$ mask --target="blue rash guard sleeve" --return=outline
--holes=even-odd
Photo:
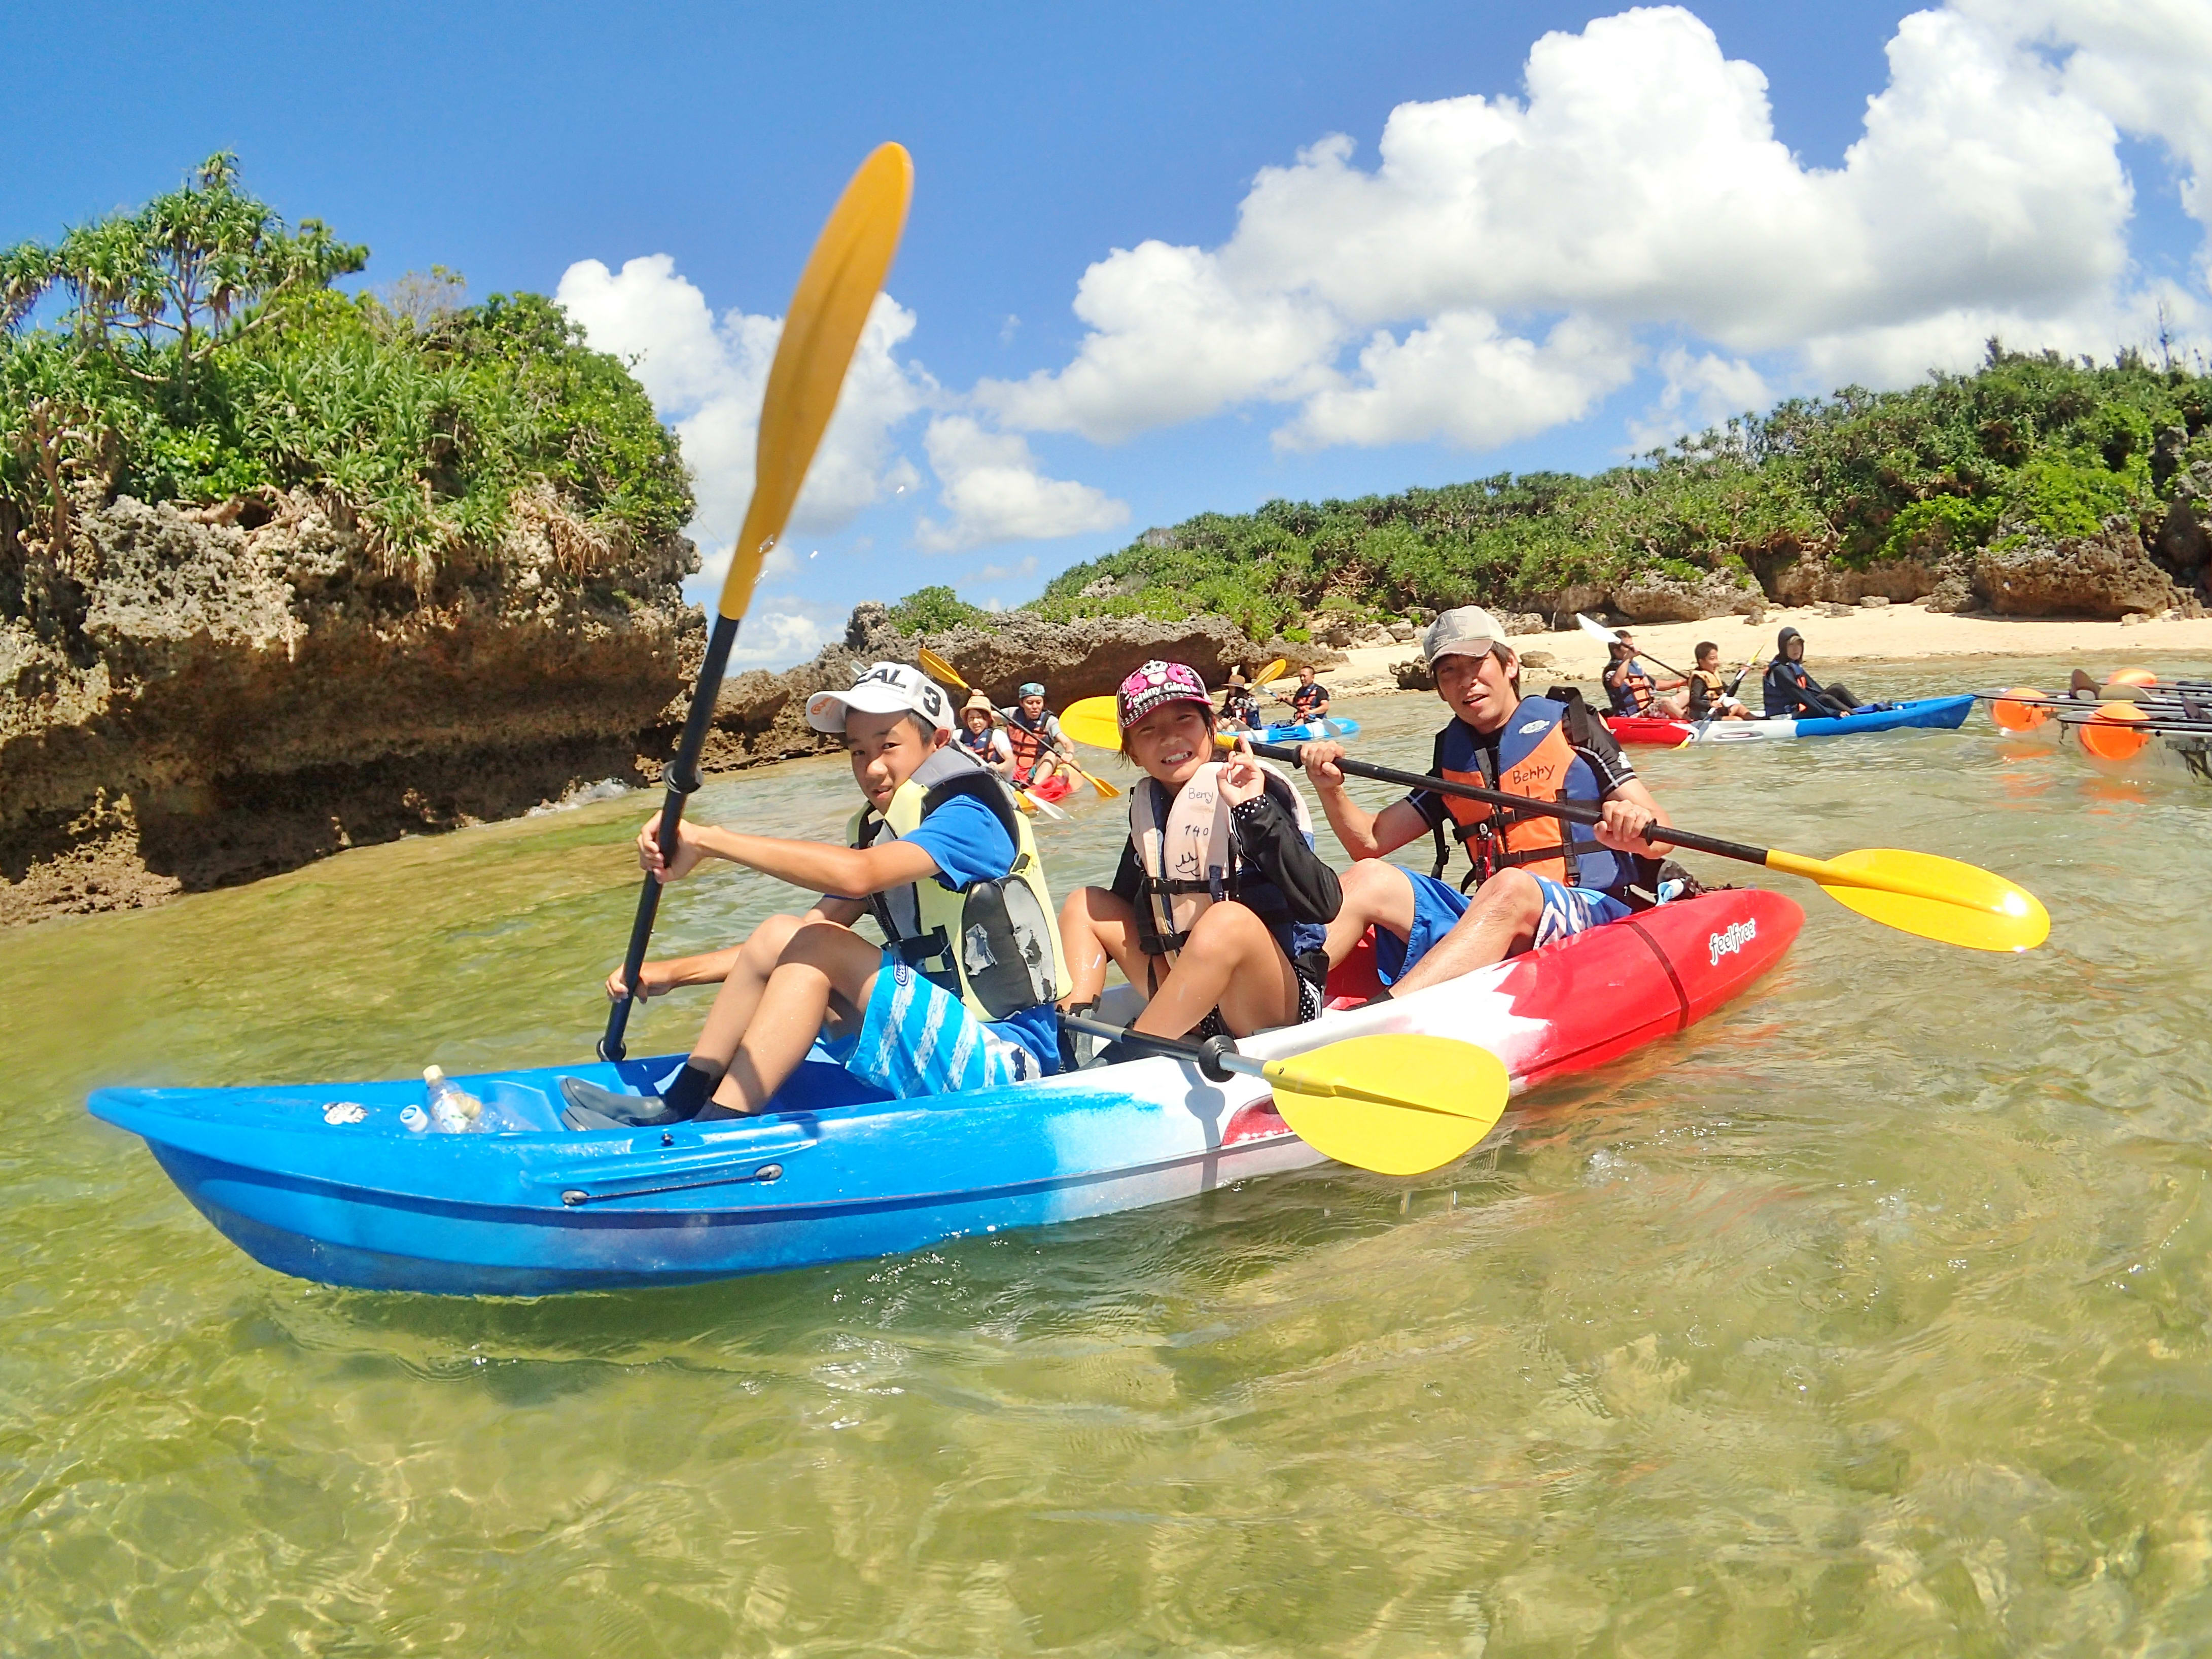
[[[955,892],[975,881],[1001,878],[1010,873],[1016,854],[1015,844],[999,819],[981,802],[969,797],[956,797],[930,813],[913,831],[902,838],[908,844],[926,849],[938,866],[939,884]]]

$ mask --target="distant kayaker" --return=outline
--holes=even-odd
[[[1684,686],[1683,680],[1657,681],[1637,658],[1633,641],[1624,632],[1608,646],[1609,660],[1601,679],[1608,695],[1611,713],[1617,716],[1644,718],[1682,718],[1687,707],[1683,697],[1662,696],[1662,691]]]
[[[1279,695],[1276,700],[1287,702],[1291,708],[1295,723],[1317,722],[1328,717],[1331,702],[1331,696],[1328,688],[1317,682],[1315,670],[1311,665],[1302,665],[1297,671],[1297,684],[1285,696]]]
[[[1013,708],[1001,711],[1006,722],[1006,733],[1013,754],[1012,781],[1018,788],[1033,789],[1062,773],[1064,759],[1073,755],[1073,743],[1063,734],[1057,716],[1048,708],[1046,686],[1038,683],[1026,683],[1018,687],[1017,702]]]
[[[1694,667],[1688,684],[1686,717],[1698,720],[1750,718],[1747,708],[1734,696],[1721,671],[1719,647],[1713,641],[1701,641],[1694,647]]]
[[[1230,730],[1259,730],[1265,723],[1260,703],[1249,687],[1244,674],[1239,670],[1231,669],[1228,674],[1222,714],[1223,725]]]
[[[984,693],[974,691],[959,710],[960,728],[955,736],[960,748],[1002,778],[1011,777],[1014,764],[1012,751],[1006,732],[999,727],[1000,714]]]
[[[1152,1036],[1243,1035],[1314,1018],[1322,1008],[1327,929],[1341,897],[1336,874],[1314,849],[1311,821],[1294,781],[1252,757],[1248,738],[1226,759],[1217,759],[1213,704],[1200,677],[1187,665],[1152,660],[1123,681],[1116,699],[1123,753],[1146,774],[1129,793],[1130,834],[1110,889],[1086,887],[1069,896],[1060,919],[1071,973],[1066,1006],[1078,1009],[1099,997],[1109,958],[1149,1000],[1133,1027]]]
[[[1592,829],[1419,789],[1371,814],[1352,800],[1337,763],[1346,750],[1333,741],[1304,744],[1302,758],[1340,842],[1357,862],[1343,878],[1343,904],[1328,934],[1331,964],[1343,961],[1371,924],[1382,981],[1395,991],[1415,990],[1628,915],[1656,901],[1660,850],[1641,838],[1648,827],[1669,822],[1601,723],[1580,703],[1521,694],[1519,659],[1491,613],[1472,605],[1443,612],[1425,632],[1422,647],[1452,719],[1436,738],[1431,772],[1445,779],[1549,799],[1600,805],[1603,822]],[[1385,861],[1384,855],[1426,833],[1437,845],[1433,873],[1425,876]],[[1468,851],[1474,867],[1458,890],[1443,879],[1449,862],[1448,827]]]
[[[836,1054],[856,1075],[902,1098],[1031,1079],[1058,1069],[1060,1049],[1053,1001],[1067,981],[1048,891],[1030,832],[1006,786],[951,741],[951,708],[943,690],[910,665],[877,662],[848,690],[816,692],[805,707],[813,730],[842,735],[863,803],[848,824],[848,845],[751,835],[684,822],[672,857],[663,858],[657,816],[637,836],[640,865],[665,882],[683,878],[706,858],[721,858],[823,895],[804,916],[771,916],[741,946],[674,963],[647,964],[641,990],[720,980],[722,986],[686,1064],[659,1096],[633,1097],[564,1077],[565,1118],[575,1128],[661,1124],[759,1113],[830,1022]],[[852,929],[872,915],[888,941],[880,946]],[[608,981],[610,995],[623,994],[619,969]]]
[[[1823,687],[1802,667],[1806,641],[1794,627],[1784,627],[1778,632],[1777,653],[1766,668],[1764,683],[1764,714],[1770,718],[1827,718],[1843,715],[1862,706],[1859,699],[1839,682]]]

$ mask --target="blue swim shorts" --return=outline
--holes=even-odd
[[[1030,1049],[991,1030],[955,997],[887,950],[872,988],[859,1036],[830,1047],[828,1051],[857,1076],[900,1098],[913,1098],[1030,1080],[1043,1074],[1044,1066]]]
[[[1409,869],[1403,871],[1413,890],[1413,919],[1408,939],[1403,942],[1379,927],[1375,933],[1377,969],[1383,985],[1392,985],[1457,922],[1469,907],[1470,896],[1442,880]],[[1569,886],[1537,876],[1544,905],[1532,948],[1538,948],[1632,914],[1629,905],[1602,891]]]

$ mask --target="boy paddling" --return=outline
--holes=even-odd
[[[1335,742],[1302,744],[1302,760],[1341,843],[1358,862],[1342,879],[1342,906],[1327,936],[1330,963],[1340,963],[1373,925],[1379,970],[1391,993],[1415,990],[1626,915],[1651,902],[1637,890],[1656,890],[1660,850],[1641,838],[1648,827],[1669,822],[1601,725],[1578,706],[1520,694],[1518,659],[1490,613],[1472,605],[1443,612],[1424,635],[1424,650],[1453,719],[1437,736],[1431,772],[1449,780],[1553,800],[1599,805],[1603,822],[1590,829],[1421,789],[1371,814],[1349,799]],[[1425,877],[1384,861],[1383,855],[1428,833],[1436,840],[1435,873]],[[1474,896],[1446,883],[1448,824],[1470,854]]]
[[[758,1114],[805,1058],[828,1019],[836,1026],[837,1057],[854,1073],[900,1098],[1012,1083],[1055,1072],[1060,1054],[1053,1001],[1067,982],[1051,901],[1030,832],[1002,782],[951,743],[951,708],[942,690],[911,666],[877,662],[846,692],[817,692],[806,707],[813,729],[843,735],[863,801],[842,846],[682,823],[672,857],[663,855],[655,817],[638,835],[640,865],[665,883],[684,878],[707,857],[722,858],[823,895],[804,916],[773,916],[732,951],[645,967],[641,994],[720,978],[723,986],[684,1066],[659,1097],[623,1095],[572,1077],[561,1079],[568,1122],[578,1128],[642,1127]],[[852,928],[872,914],[888,941],[879,946]]]
[[[1689,678],[1687,717],[1699,721],[1719,718],[1740,720],[1750,718],[1747,708],[1733,696],[1721,671],[1719,647],[1713,641],[1701,641],[1694,647],[1694,669]]]

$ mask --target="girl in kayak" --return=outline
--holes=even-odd
[[[1576,700],[1567,702],[1520,694],[1518,659],[1491,613],[1470,605],[1443,613],[1427,630],[1422,646],[1453,720],[1437,735],[1430,772],[1453,781],[1600,807],[1602,822],[1589,828],[1419,789],[1371,814],[1350,799],[1338,761],[1346,751],[1335,742],[1302,744],[1302,760],[1341,843],[1357,861],[1343,880],[1343,904],[1328,934],[1330,963],[1342,962],[1372,926],[1380,976],[1392,993],[1421,988],[1648,908],[1662,897],[1659,849],[1642,839],[1645,829],[1668,821],[1601,722]],[[1437,842],[1434,872],[1425,877],[1387,861],[1383,855],[1426,834]],[[1449,865],[1448,827],[1467,850],[1474,868],[1457,890],[1443,879]]]
[[[1259,702],[1249,689],[1241,671],[1231,669],[1227,677],[1221,717],[1223,725],[1231,730],[1257,731],[1265,724]]]
[[[734,950],[647,968],[640,992],[720,979],[722,987],[686,1064],[659,1096],[632,1096],[563,1077],[564,1117],[574,1128],[626,1127],[759,1113],[831,1022],[836,1054],[854,1074],[900,1098],[1025,1081],[1058,1070],[1060,1050],[1054,1000],[1067,979],[1049,896],[1031,835],[1006,785],[952,742],[950,704],[940,689],[910,665],[877,662],[846,692],[816,692],[805,707],[813,730],[842,735],[862,800],[843,846],[681,823],[676,848],[664,854],[656,816],[638,835],[639,863],[664,883],[683,878],[707,858],[722,858],[823,895],[804,917],[773,916]],[[872,915],[888,943],[879,945],[852,930],[863,915]],[[609,994],[628,994],[617,970]]]
[[[1764,684],[1764,713],[1767,718],[1831,718],[1844,715],[1862,706],[1860,700],[1839,682],[1823,688],[1802,666],[1806,642],[1793,627],[1784,627],[1778,632],[1777,653],[1767,666]]]
[[[1201,678],[1188,665],[1153,660],[1125,679],[1116,699],[1123,753],[1146,774],[1129,793],[1131,833],[1110,889],[1087,887],[1071,895],[1060,915],[1072,976],[1065,1006],[1077,1009],[1098,999],[1109,957],[1149,999],[1133,1029],[1158,1036],[1244,1035],[1316,1018],[1322,1007],[1327,928],[1341,897],[1336,874],[1315,852],[1310,817],[1294,782],[1252,757],[1248,738],[1225,759],[1216,759],[1214,708]]]
[[[999,714],[988,698],[979,691],[972,693],[959,712],[961,730],[956,734],[956,741],[963,750],[1001,778],[1010,778],[1015,762],[1006,735],[998,726]]]

